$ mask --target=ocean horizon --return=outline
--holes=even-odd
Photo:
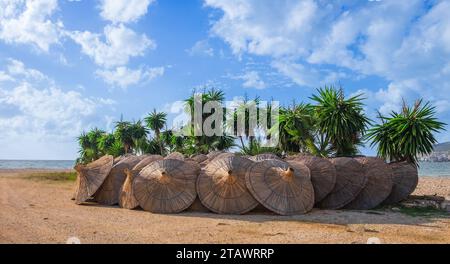
[[[72,169],[75,164],[75,160],[0,160],[0,169]],[[419,162],[419,176],[426,177],[426,176],[439,177],[450,177],[450,162]]]

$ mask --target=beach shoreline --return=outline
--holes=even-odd
[[[71,199],[74,182],[39,180],[26,178],[33,174],[51,172],[71,172],[71,170],[0,169],[0,243],[65,243],[69,237],[78,237],[82,243],[366,243],[368,238],[377,237],[384,243],[450,243],[450,220],[447,215],[413,216],[392,210],[351,211],[347,210],[314,210],[306,215],[292,216],[280,216],[265,212],[252,212],[248,214],[235,216],[196,212],[186,212],[172,215],[154,214],[140,210],[128,210],[113,206],[103,206],[95,204],[78,206]],[[450,192],[450,178],[442,177],[421,177],[414,195],[432,195],[447,196]]]

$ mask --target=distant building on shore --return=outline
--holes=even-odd
[[[433,162],[450,162],[450,142],[445,142],[447,143],[436,144],[434,147],[434,151],[429,155],[421,156],[418,161]]]

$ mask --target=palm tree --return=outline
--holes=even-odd
[[[99,158],[102,154],[98,145],[98,143],[100,139],[105,133],[104,131],[97,128],[93,129],[87,133],[83,132],[81,134],[77,139],[80,147],[79,151],[80,155],[79,159],[76,161],[83,163],[87,163],[95,160]]]
[[[155,132],[155,136],[158,143],[160,149],[160,153],[163,154],[163,146],[161,138],[161,131],[164,127],[166,123],[167,118],[167,114],[163,112],[156,112],[155,108],[152,113],[151,113],[144,119],[148,128],[149,128]]]
[[[122,143],[124,150],[125,154],[131,153],[136,145],[137,141],[141,140],[147,136],[148,130],[143,126],[141,121],[139,120],[136,122],[120,121],[116,123],[116,129],[114,133],[115,137]]]
[[[377,145],[377,151],[379,156],[394,162],[406,161],[417,165],[418,156],[429,154],[433,151],[433,145],[437,142],[433,134],[442,130],[446,124],[438,121],[435,117],[435,107],[431,106],[429,102],[423,105],[421,100],[417,100],[413,107],[408,107],[404,101],[402,111],[398,112],[393,111],[388,118],[379,114],[379,118],[382,124],[377,125],[370,129],[366,137],[372,140],[372,146]]]
[[[293,106],[289,108],[284,108],[280,109],[280,114],[278,120],[271,129],[271,132],[278,130],[279,136],[279,146],[282,151],[289,152],[314,152],[316,148],[314,144],[314,122],[313,113],[311,105],[301,103],[301,104]]]
[[[99,150],[103,153],[101,154],[110,154],[109,152],[111,147],[115,144],[116,140],[115,136],[114,135],[109,133],[104,133],[99,139],[97,143],[98,145]]]
[[[363,110],[362,95],[357,95],[346,99],[342,88],[338,89],[332,87],[318,88],[318,95],[314,95],[310,98],[317,103],[314,107],[314,113],[317,124],[318,132],[325,136],[325,142],[330,142],[330,147],[336,156],[352,156],[358,153],[357,147],[361,144],[361,139],[364,135],[370,121],[365,115]]]
[[[212,150],[222,150],[227,149],[232,147],[229,143],[229,136],[226,135],[222,136],[207,136],[203,134],[200,136],[195,136],[194,133],[196,127],[203,132],[203,122],[214,113],[202,113],[201,124],[196,124],[194,118],[195,95],[193,93],[189,98],[185,100],[187,110],[190,114],[191,118],[191,124],[187,129],[190,135],[185,141],[185,150],[191,154],[202,153],[207,153]],[[212,89],[201,94],[201,99],[202,109],[209,102],[217,102],[221,105],[225,99],[225,95],[223,91],[212,88]],[[223,120],[225,120],[225,116],[226,112],[224,108],[223,115]],[[224,124],[215,124],[214,122],[214,126],[219,125],[224,126]],[[225,130],[225,127],[222,127],[223,131]]]

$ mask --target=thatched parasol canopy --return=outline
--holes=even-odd
[[[123,208],[130,209],[134,209],[139,206],[138,202],[135,197],[133,191],[132,184],[135,177],[143,168],[155,161],[164,159],[159,155],[146,155],[140,162],[134,166],[132,170],[126,168],[124,171],[127,176],[125,181],[121,189],[119,200],[119,205]]]
[[[132,169],[133,171],[137,171],[138,172],[142,170],[145,167],[151,163],[155,161],[161,160],[164,159],[161,155],[145,155],[140,162],[135,165]]]
[[[195,186],[197,177],[201,168],[197,165],[174,159],[164,159],[153,163],[145,167],[135,178],[133,184],[133,192],[139,204],[144,210],[156,213],[178,213],[188,208],[194,201],[197,195]]]
[[[336,184],[334,188],[331,193],[324,198],[318,205],[320,208],[327,209],[338,209],[342,208],[349,203],[355,199],[365,186],[367,182],[368,177],[364,172],[363,166],[356,160],[352,158],[344,157],[339,157],[331,160],[336,169]]]
[[[356,158],[356,160],[362,164],[365,172],[368,178],[367,184],[354,200],[345,206],[345,209],[366,210],[372,209],[381,204],[389,195],[391,191],[393,185],[392,176],[392,170],[384,160],[379,158],[373,157],[363,157],[361,158]]]
[[[260,154],[250,157],[249,159],[253,161],[257,162],[265,160],[281,160],[281,158],[274,154],[270,153],[263,153],[265,154]]]
[[[109,174],[98,191],[95,194],[94,198],[98,203],[108,205],[113,205],[118,203],[121,190],[126,178],[125,169],[131,169],[142,160],[145,156],[136,156],[127,156],[121,159],[118,163],[114,165]]]
[[[84,202],[96,193],[107,177],[111,170],[113,166],[113,156],[107,155],[93,162],[86,165],[87,166],[79,165],[75,166],[75,170],[76,170],[78,174],[77,179],[77,184],[78,186],[75,193],[75,200],[78,205]]]
[[[173,152],[171,153],[164,158],[167,159],[175,159],[184,161],[185,159],[184,155],[182,153],[178,152]]]
[[[283,215],[303,214],[311,210],[314,204],[314,192],[312,184],[310,180],[310,173],[308,168],[300,163],[290,164],[280,160],[265,160],[254,164],[247,172],[246,177],[246,185],[255,198],[264,206],[268,209],[276,213]]]
[[[405,199],[412,193],[413,193],[418,183],[418,172],[417,168],[414,164],[405,162],[399,162],[395,163],[390,163],[389,165],[392,170],[393,174],[393,186],[390,194],[387,199],[382,203],[386,204],[394,204],[399,202]]]
[[[197,189],[198,195],[203,205],[212,211],[221,214],[243,214],[253,209],[258,205],[258,201],[254,199],[252,195],[247,189],[245,181],[245,175],[248,168],[253,165],[253,162],[247,159],[236,156],[230,156],[222,158],[217,157],[206,166],[201,172],[197,180]]]
[[[201,163],[207,160],[208,160],[208,156],[203,154],[198,154],[196,155],[195,155],[191,158],[192,160],[198,162],[196,163]]]
[[[329,159],[322,158],[314,156],[297,156],[293,160],[301,162],[309,168],[311,173],[311,180],[314,188],[315,200],[315,205],[321,201],[334,189],[336,182],[336,171],[335,167]]]
[[[209,160],[212,160],[213,159],[220,154],[225,153],[224,151],[212,151],[208,153],[207,156]]]

